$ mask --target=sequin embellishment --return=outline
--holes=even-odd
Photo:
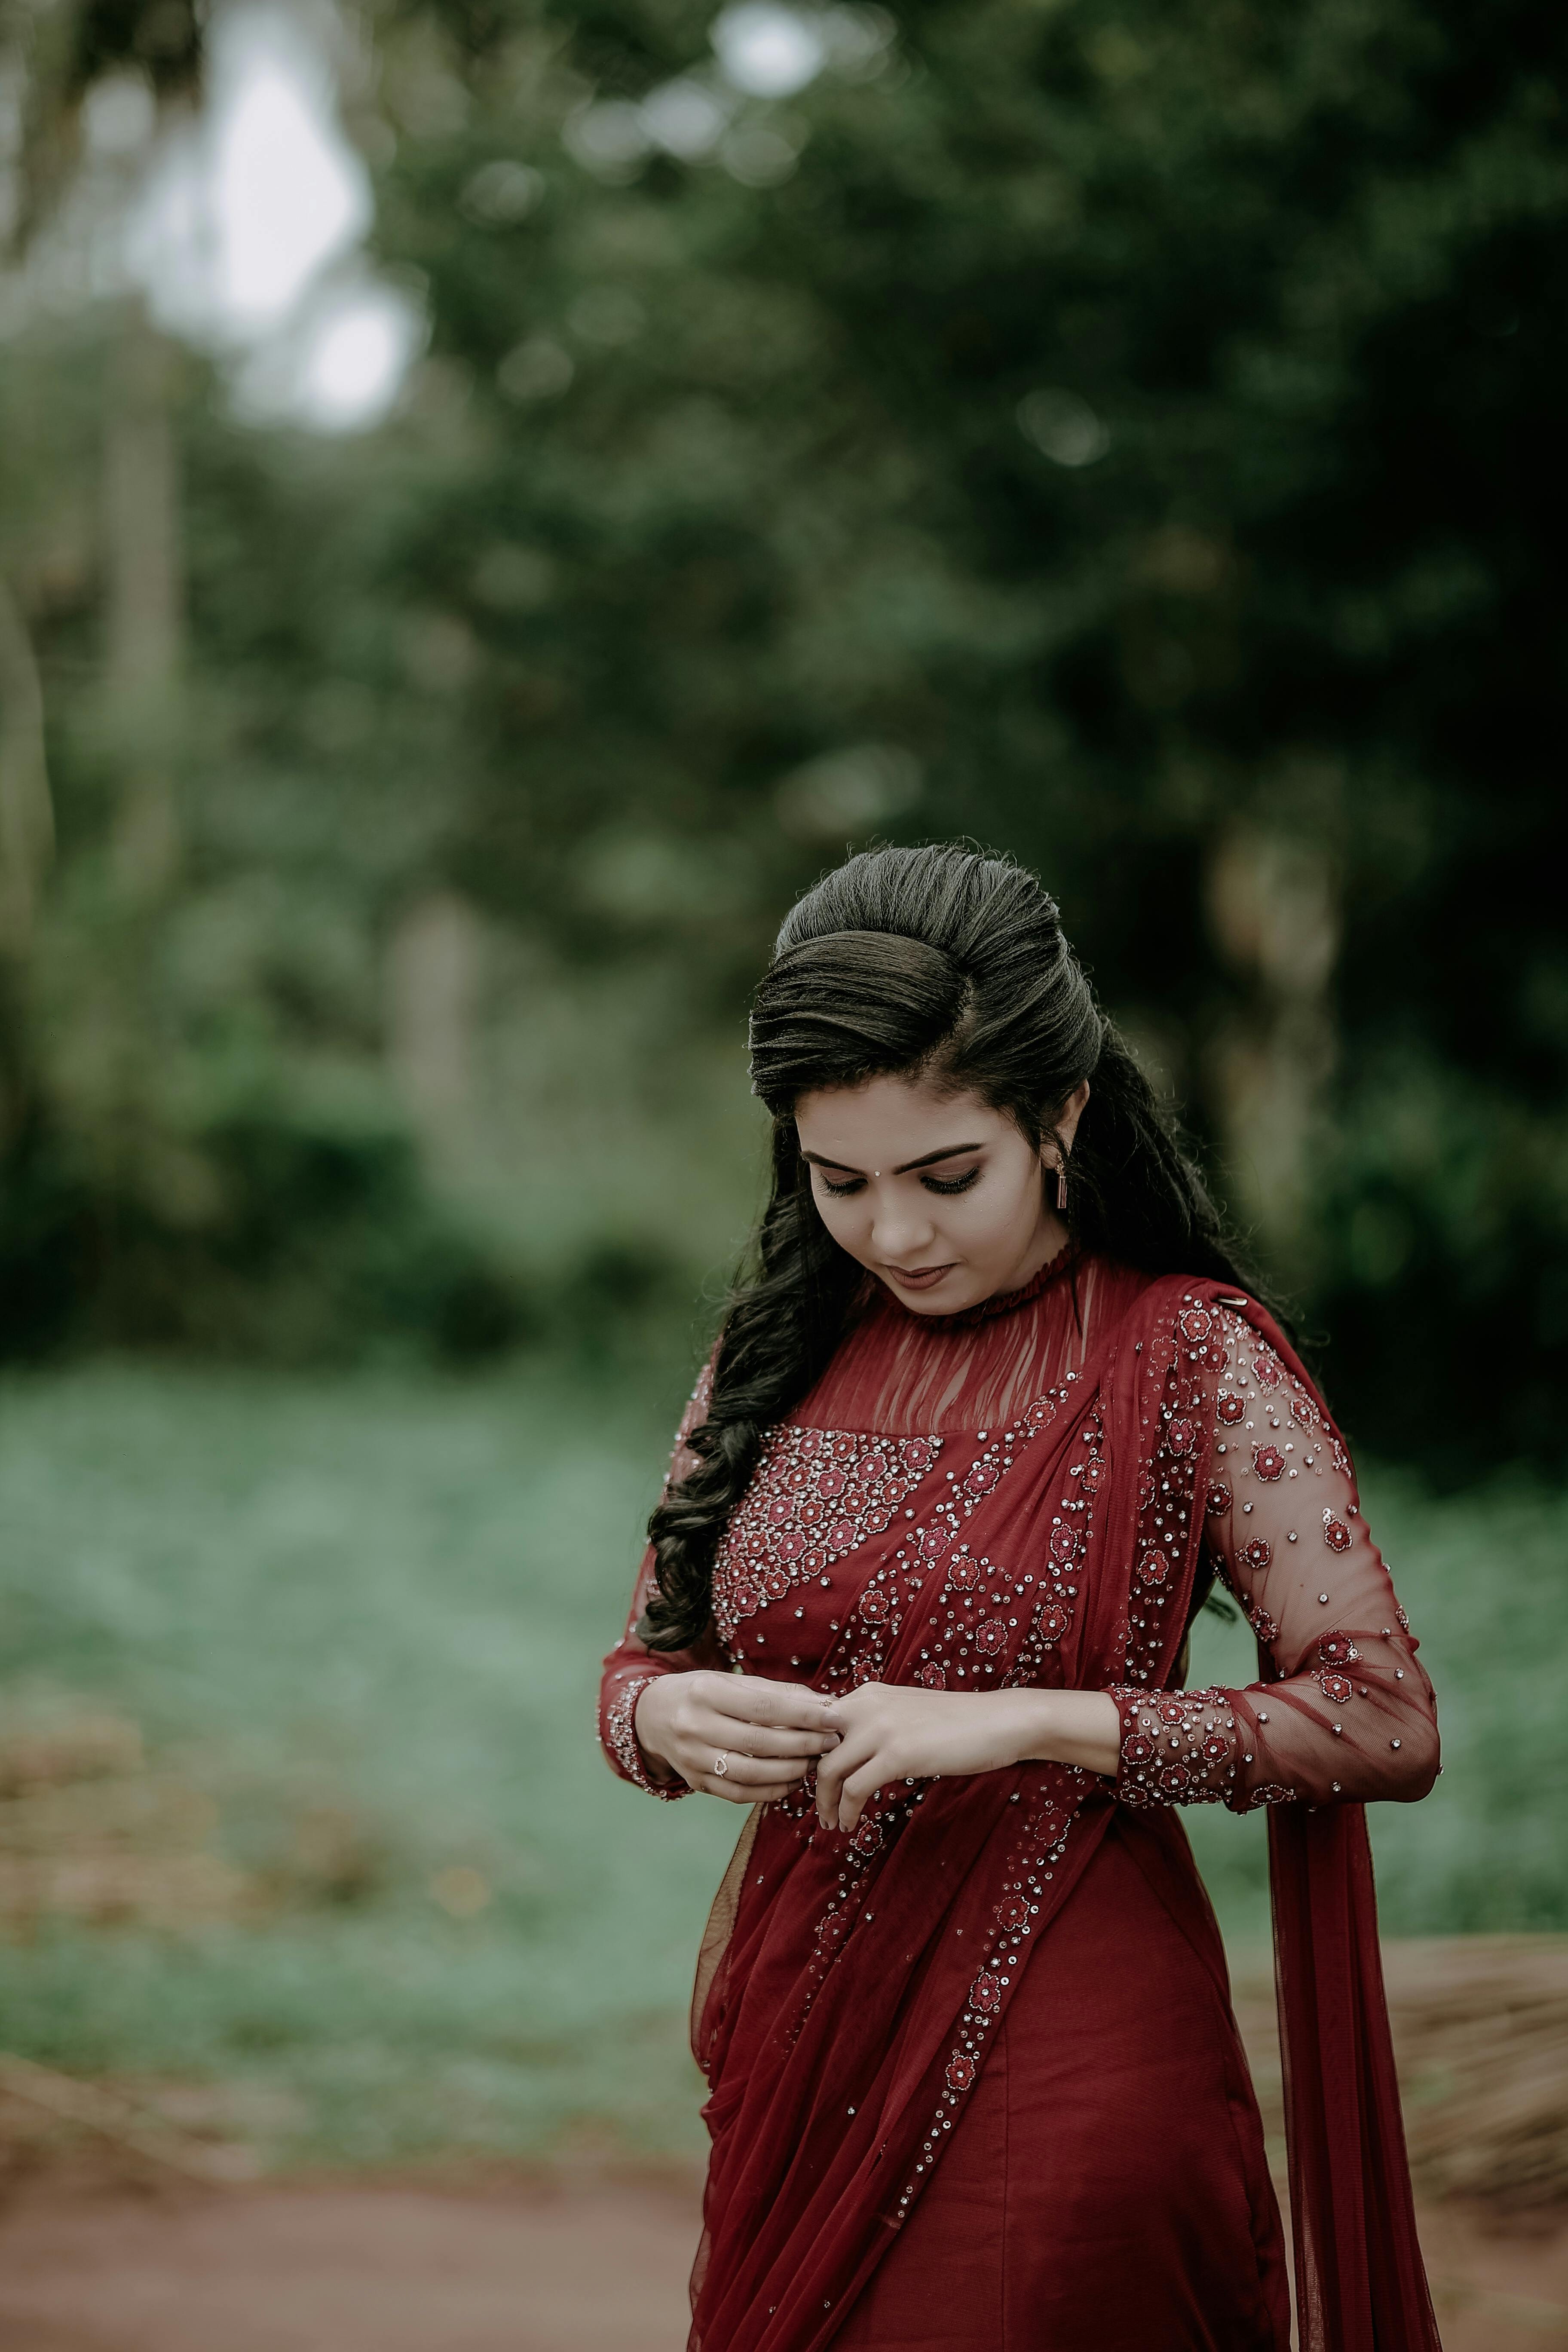
[[[890,1527],[894,1515],[937,1461],[944,1441],[937,1435],[896,1439],[787,1424],[770,1431],[764,1439],[756,1472],[718,1548],[713,1582],[715,1624],[721,1639],[729,1645],[741,1623]],[[860,1600],[861,1615],[873,1622],[878,1606],[868,1591]]]

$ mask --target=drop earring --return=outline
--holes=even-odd
[[[1068,1192],[1065,1161],[1058,1160],[1056,1168],[1056,1187],[1055,1206],[1058,1213],[1066,1211],[1068,1204]]]

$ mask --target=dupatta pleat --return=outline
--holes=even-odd
[[[1384,1981],[1371,1850],[1363,1805],[1318,1807],[1298,1802],[1270,1807],[1268,1826],[1271,1897],[1300,2352],[1440,2352],[1438,2332],[1419,2243]],[[1262,1309],[1249,1303],[1246,1316],[1300,1379],[1309,1377],[1284,1335]]]
[[[1269,1856],[1300,2352],[1436,2352],[1438,2336],[1418,2241],[1382,1971],[1371,1857],[1363,1808],[1356,1804],[1321,1810],[1293,1803],[1270,1810]]]

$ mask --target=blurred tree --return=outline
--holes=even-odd
[[[910,0],[910,6],[710,11],[676,0],[402,0],[370,19],[375,66],[348,115],[379,172],[381,255],[426,302],[433,340],[398,417],[352,446],[223,428],[195,380],[179,394],[190,630],[177,751],[189,839],[158,935],[164,1076],[153,1131],[184,1138],[212,1197],[222,1120],[286,1097],[293,1120],[385,1050],[427,1129],[463,1128],[484,959],[513,957],[531,1036],[578,985],[582,1021],[624,1040],[562,1081],[616,1099],[572,1138],[679,1128],[789,894],[851,840],[967,832],[1034,862],[1158,1074],[1219,1149],[1237,1202],[1331,1343],[1329,1379],[1357,1430],[1446,1469],[1473,1467],[1500,1385],[1501,1450],[1562,1453],[1554,1401],[1568,1330],[1568,1199],[1561,1181],[1568,986],[1549,849],[1561,658],[1550,566],[1565,488],[1555,403],[1565,331],[1564,20],[1542,7],[1129,0]],[[66,902],[110,841],[102,751],[74,717],[51,732]],[[672,1219],[670,1167],[700,1160],[687,1127],[647,1186],[647,1230],[721,1255],[712,1202]],[[46,694],[79,621],[60,617],[40,643]]]
[[[430,6],[382,18],[383,93],[399,144],[383,189],[383,249],[426,278],[436,343],[423,396],[464,420],[463,454],[440,496],[407,512],[406,561],[467,645],[470,803],[455,842],[470,888],[599,950],[675,949],[729,1004],[783,894],[847,837],[969,830],[1041,866],[1101,976],[1224,1150],[1237,1199],[1333,1345],[1330,1374],[1358,1426],[1444,1465],[1508,1366],[1505,1445],[1555,1450],[1568,1292],[1562,1098],[1568,997],[1549,844],[1562,664],[1549,568],[1565,498],[1555,391],[1567,322],[1562,16],[1537,6],[1139,5],[926,5],[784,15],[823,70],[783,95],[751,95],[715,70],[706,12],[660,0],[584,8]]]

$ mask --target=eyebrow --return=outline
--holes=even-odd
[[[965,1152],[982,1150],[983,1142],[966,1142],[939,1150],[894,1169],[889,1172],[896,1174],[913,1172]],[[811,1164],[862,1177],[868,1172],[814,1153],[802,1147],[802,1156]]]

